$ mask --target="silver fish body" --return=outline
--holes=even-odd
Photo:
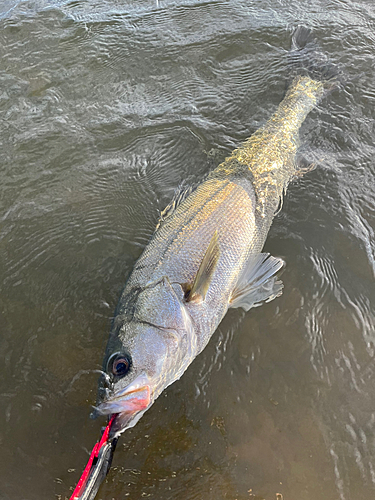
[[[246,310],[281,294],[282,286],[274,275],[284,265],[282,261],[261,252],[275,213],[288,183],[296,172],[295,158],[298,146],[298,133],[301,123],[325,92],[325,84],[306,75],[295,78],[276,112],[269,121],[218,167],[192,192],[175,207],[169,210],[166,219],[161,221],[151,240],[135,265],[121,296],[108,343],[104,368],[113,381],[111,388],[103,392],[104,400],[98,407],[99,412],[105,414],[118,413],[118,420],[113,432],[118,434],[128,427],[133,426],[166,387],[177,380],[207,344],[229,307],[242,307]],[[148,393],[148,397],[135,399],[131,405],[133,390],[136,395]]]

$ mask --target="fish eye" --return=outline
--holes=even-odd
[[[108,371],[112,372],[113,375],[117,377],[121,377],[125,376],[128,372],[130,368],[131,364],[131,357],[122,353],[116,353],[109,358],[107,366]]]

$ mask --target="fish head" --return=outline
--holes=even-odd
[[[100,404],[96,407],[97,413],[107,415],[117,414],[111,431],[112,435],[118,435],[126,429],[135,425],[141,417],[165,388],[180,377],[195,356],[195,336],[192,331],[192,326],[189,316],[175,294],[168,297],[168,300],[155,304],[155,291],[160,299],[164,290],[156,286],[149,290],[145,290],[137,302],[137,306],[131,320],[117,318],[117,327],[109,341],[103,367],[105,373],[99,391]]]
[[[163,342],[158,341],[158,331],[147,325],[135,324],[137,325],[125,325],[133,330],[130,342],[123,343],[113,352],[108,352],[103,366],[106,376],[100,381],[99,396],[102,400],[96,409],[97,414],[108,415],[116,414],[117,416],[112,427],[112,433],[119,433],[135,424],[152,403],[155,398],[154,394],[163,368],[163,362],[167,355],[167,349]]]

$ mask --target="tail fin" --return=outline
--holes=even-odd
[[[309,76],[311,79],[326,82],[326,90],[331,90],[336,87],[341,83],[341,76],[339,68],[328,59],[327,55],[323,53],[312,33],[312,30],[303,26],[298,26],[295,30],[292,36],[291,49],[289,53],[289,64],[291,68],[293,77],[300,76]]]

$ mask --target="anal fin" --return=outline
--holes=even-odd
[[[201,263],[193,284],[190,290],[186,295],[186,302],[201,300],[204,300],[212,279],[213,274],[216,268],[220,253],[217,230],[215,231]]]
[[[229,301],[229,307],[236,308],[241,307],[246,311],[253,307],[259,306],[266,302],[268,302],[281,295],[283,286],[282,282],[277,280],[276,274],[285,264],[282,259],[273,257],[268,253],[262,253],[250,257],[241,274]]]

